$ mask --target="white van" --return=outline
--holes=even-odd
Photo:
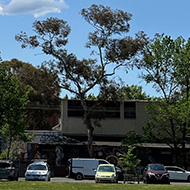
[[[71,178],[75,178],[77,180],[82,180],[84,178],[94,178],[96,173],[95,171],[97,168],[99,164],[109,164],[109,162],[105,160],[101,159],[89,158],[73,158],[68,160],[69,162],[69,177]]]

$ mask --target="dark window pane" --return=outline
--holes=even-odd
[[[80,101],[76,100],[68,100],[68,117],[82,117],[84,114],[84,112],[81,104]]]
[[[124,102],[124,118],[136,118],[136,103],[134,102]]]
[[[114,118],[119,118],[120,116],[120,102],[115,102],[109,101],[103,104],[99,104],[97,101],[89,100],[85,102],[88,108],[88,111],[92,110],[94,112],[101,113],[99,114],[104,114],[105,117]],[[82,117],[84,114],[84,112],[81,104],[79,100],[68,100],[68,117]]]

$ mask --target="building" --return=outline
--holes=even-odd
[[[74,157],[88,157],[87,146],[86,142],[87,140],[87,134],[86,127],[83,123],[82,117],[84,113],[79,100],[62,100],[61,109],[61,115],[60,124],[55,127],[56,131],[44,131],[40,133],[36,133],[36,137],[31,143],[30,147],[33,151],[34,147],[39,147],[34,151],[34,155],[38,148],[41,158],[47,158],[52,165],[59,167],[64,167],[68,159]],[[142,129],[146,124],[147,119],[148,121],[148,116],[145,111],[146,101],[121,101],[113,102],[109,101],[100,109],[95,110],[105,115],[105,118],[101,122],[102,127],[95,127],[94,131],[93,146],[93,157],[105,159],[112,163],[117,164],[120,153],[122,153],[121,146],[121,141],[125,138],[127,133],[132,130],[140,134],[142,133]],[[89,107],[94,105],[95,101],[89,100],[87,103]]]
[[[101,122],[102,127],[95,127],[94,132],[94,141],[104,141],[117,142],[122,140],[126,135],[130,131],[134,131],[141,135],[144,126],[145,126],[148,119],[148,115],[145,110],[145,107],[148,101],[132,100],[125,101],[111,102],[112,101],[107,102],[105,106],[104,105],[104,110],[96,110],[105,114],[105,118]],[[87,138],[86,126],[84,125],[82,120],[83,110],[80,101],[76,100],[62,100],[61,111],[61,116],[60,131],[66,136],[72,138],[76,138],[80,140],[86,140]],[[94,101],[89,101],[86,103],[90,106],[94,104]]]
[[[84,112],[79,100],[62,100],[61,109],[61,114],[60,123],[54,127],[54,131],[42,131],[34,132],[37,134],[31,143],[27,145],[28,158],[32,159],[38,155],[41,158],[47,159],[53,169],[55,176],[65,176],[67,173],[66,163],[69,158],[78,157],[88,157],[86,142],[87,142],[87,132],[86,127],[83,123],[82,117]],[[105,115],[105,118],[101,121],[102,127],[95,127],[94,131],[93,146],[93,157],[105,159],[112,163],[117,165],[119,156],[123,151],[121,147],[121,142],[126,136],[129,131],[134,131],[141,135],[142,130],[149,118],[146,109],[147,101],[133,100],[128,100],[126,101],[108,102],[100,109],[95,110]],[[173,162],[173,153],[171,147],[165,144],[155,143],[141,143],[136,145],[142,149],[143,157],[143,167],[146,163],[153,162],[160,162],[167,164]],[[91,100],[87,102],[87,103],[90,108],[95,102]],[[188,156],[188,163],[190,163],[189,158]],[[189,149],[190,147],[188,146],[185,148]],[[147,148],[149,152],[146,152]]]

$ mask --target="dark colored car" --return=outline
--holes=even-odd
[[[15,164],[11,161],[7,160],[0,160],[0,179],[7,179],[11,181],[16,180],[18,180],[18,169]]]
[[[164,165],[162,164],[148,164],[146,168],[144,169],[143,176],[143,182],[148,184],[151,183],[161,183],[170,184],[170,181],[169,174],[165,169]]]
[[[122,170],[118,167],[116,167],[116,172],[118,177],[118,181],[123,181],[124,180],[124,176]]]

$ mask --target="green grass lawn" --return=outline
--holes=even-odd
[[[105,184],[85,183],[76,183],[48,182],[0,182],[0,190],[189,190],[190,186],[188,185],[165,185],[151,184],[145,185],[147,184]]]

